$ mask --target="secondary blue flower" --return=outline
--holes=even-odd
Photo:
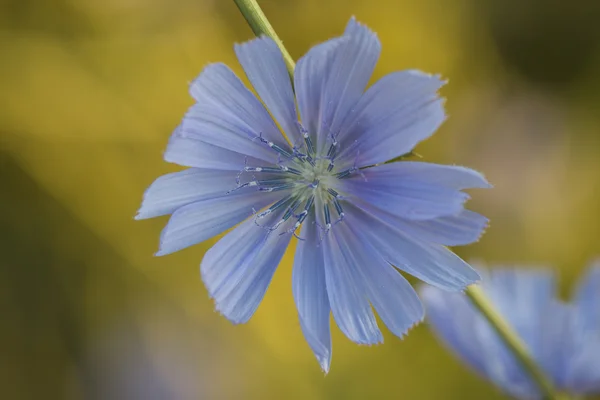
[[[431,136],[445,118],[443,103],[436,93],[444,82],[437,77],[410,70],[388,74],[364,92],[382,48],[375,34],[352,18],[342,36],[316,46],[297,62],[294,75],[295,97],[281,53],[271,39],[262,37],[234,47],[237,57],[265,107],[225,64],[208,65],[190,87],[196,101],[172,136],[165,154],[165,160],[192,168],[158,178],[146,192],[137,219],[173,214],[161,237],[159,255],[168,254],[203,241],[237,225],[205,254],[200,273],[218,311],[234,323],[244,323],[254,314],[293,235],[299,238],[293,270],[293,292],[303,333],[325,372],[329,369],[331,356],[330,311],[344,334],[356,343],[371,344],[383,341],[371,305],[394,334],[401,336],[424,316],[422,305],[413,288],[392,265],[436,286],[457,291],[480,279],[478,273],[444,246],[468,244],[478,239],[488,220],[463,208],[468,197],[461,189],[490,187],[481,174],[467,168],[418,162],[381,163],[410,152],[417,143]]]
[[[533,270],[494,269],[483,281],[483,288],[504,318],[509,322],[526,344],[533,358],[560,390],[576,394],[600,393],[600,262],[592,266],[580,285],[572,302],[567,304],[557,298],[553,271],[543,269]],[[491,380],[508,393],[520,399],[538,399],[542,398],[535,384],[495,333],[481,314],[476,311],[464,295],[444,292],[432,287],[424,287],[421,293],[427,308],[428,321],[438,336],[471,367]]]

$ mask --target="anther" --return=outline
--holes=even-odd
[[[314,154],[314,146],[312,140],[308,134],[308,132],[307,131],[304,135],[304,137],[308,152],[309,156],[311,154]]]
[[[327,155],[327,158],[332,159],[334,158],[336,152],[336,148],[338,143],[339,142],[335,141],[330,145]]]
[[[324,209],[325,225],[327,232],[331,227],[331,218],[330,214],[329,205],[327,204],[325,204]]]
[[[309,211],[313,204],[315,199],[315,197],[313,194],[307,201],[305,207],[305,211]]]
[[[252,140],[258,140],[262,143],[266,145],[274,150],[278,153],[288,158],[292,158],[293,157],[291,153],[270,141],[267,140],[262,137],[262,131],[259,135],[255,136]]]
[[[258,186],[259,185],[259,181],[255,180],[251,181],[250,181],[241,185],[238,185],[237,187],[226,192],[226,195],[243,188],[246,187]]]
[[[339,179],[342,179],[348,176],[357,171],[357,169],[356,167],[352,167],[350,168],[337,174],[336,173],[336,177]]]
[[[341,194],[340,196],[339,193],[333,189],[332,188],[328,188],[327,190],[329,194],[330,194],[335,198],[341,198]]]
[[[301,202],[300,198],[299,200],[298,198],[288,209],[284,215],[282,219],[284,221],[288,219],[293,215],[294,215],[295,210],[298,208]]]
[[[333,199],[333,202],[336,209],[337,215],[338,213],[339,218],[336,222],[336,224],[340,222],[344,219],[345,215],[345,214],[341,205],[337,197]]]
[[[280,154],[288,158],[292,158],[293,157],[291,153],[277,145],[271,142],[268,142],[267,145],[276,151]]]
[[[269,207],[269,208],[262,212],[256,215],[257,220],[258,219],[263,218],[270,214],[274,211],[278,209],[282,206],[289,202],[290,198],[291,199],[292,195],[289,195],[281,199]]]
[[[287,179],[256,180],[256,179],[238,186],[225,194],[228,194],[237,190],[247,187],[259,186],[259,191],[264,191],[269,192],[287,189],[295,186],[295,182],[291,182]]]
[[[245,167],[244,170],[246,172],[256,172],[275,173],[279,173],[283,172],[290,173],[296,175],[301,175],[301,172],[295,169],[287,167],[282,165],[283,166],[275,167]]]
[[[305,240],[294,233],[301,225],[307,217],[314,202],[315,197],[313,195],[306,201],[304,209],[300,214],[296,215],[297,220],[293,227],[287,230],[287,231],[280,234],[281,235],[285,233],[293,233],[296,238],[300,240]]]
[[[259,191],[266,192],[272,192],[290,189],[296,186],[296,183],[292,182],[288,183],[277,186],[269,187],[261,187],[260,186]]]
[[[281,219],[272,227],[268,230],[272,231],[276,230],[293,215],[295,211],[298,207],[300,205],[301,201],[300,199],[297,199],[288,209]]]

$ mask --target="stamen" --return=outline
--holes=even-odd
[[[337,174],[336,175],[337,179],[342,179],[356,172],[358,172],[362,178],[366,181],[368,181],[366,177],[363,173],[360,168],[357,167],[357,163],[359,155],[359,152],[357,152],[355,160],[353,167],[350,168],[344,171]]]
[[[336,141],[334,141],[330,146],[326,157],[330,159],[332,159],[335,157],[336,149],[338,142]]]
[[[335,224],[339,223],[340,222],[344,219],[345,215],[345,214],[343,211],[343,209],[337,197],[333,200],[336,211],[339,217]]]
[[[250,181],[241,185],[239,185],[239,182],[237,187],[226,192],[226,196],[227,195],[233,192],[241,189],[245,187],[257,186],[259,185],[259,181],[255,180],[251,181]]]
[[[269,207],[269,208],[262,212],[256,215],[256,219],[264,218],[290,201],[293,195],[289,195],[281,199]]]
[[[294,182],[290,182],[289,179],[279,179],[261,180],[257,180],[255,179],[245,183],[225,193],[227,194],[239,190],[245,187],[259,186],[259,191],[265,191],[269,192],[273,191],[282,190],[295,186],[297,184]]]
[[[296,175],[301,175],[301,172],[293,168],[291,168],[284,166],[280,166],[279,168],[273,167],[245,167],[244,170],[246,172],[255,172],[276,173],[287,172]]]
[[[299,199],[297,199],[288,209],[282,218],[284,221],[288,219],[293,215],[295,211],[299,206],[301,204],[301,200]]]
[[[308,214],[308,212],[312,206],[314,202],[315,198],[315,197],[313,194],[307,201],[305,206],[305,210]]]
[[[262,143],[265,144],[280,154],[288,158],[293,158],[293,155],[286,150],[277,145],[272,142],[267,140],[262,137],[262,132],[257,136],[252,139],[253,140],[258,140]]]
[[[304,162],[306,161],[311,164],[311,166],[315,167],[316,164],[315,163],[313,157],[309,154],[305,154],[298,151],[297,148],[294,148],[294,156],[300,160],[300,161]]]
[[[236,179],[236,183],[239,187],[240,183],[240,178],[242,174],[242,173],[246,171],[248,158],[247,155],[244,159],[244,165],[245,165],[243,169],[237,174]]]
[[[276,151],[280,154],[288,158],[292,158],[293,157],[291,153],[277,145],[271,142],[268,142],[267,145]]]
[[[331,227],[331,219],[329,207],[329,204],[325,204],[324,208],[324,212],[326,227],[327,232]]]
[[[291,173],[295,175],[302,175],[302,173],[298,170],[293,168],[287,167],[285,167],[285,172],[287,172]]]
[[[335,175],[338,179],[342,179],[347,177],[358,170],[356,167],[352,167],[348,169]]]
[[[296,186],[296,182],[290,182],[292,183],[287,183],[279,186],[269,187],[261,187],[260,186],[259,191],[266,192],[272,192],[290,189]]]
[[[285,233],[294,233],[294,235],[294,236],[300,240],[304,240],[297,235],[296,236],[295,231],[299,228],[306,218],[307,217],[314,202],[315,198],[313,194],[306,202],[304,209],[299,215],[296,215],[297,219],[297,220],[293,227],[282,233],[279,235],[283,235]]]
[[[311,138],[310,137],[309,132],[298,122],[299,128],[301,133],[302,133],[307,149],[308,155],[314,154],[315,152],[314,146]]]
[[[308,132],[307,131],[304,135],[304,137],[308,152],[309,156],[311,154],[314,154],[314,146],[312,140],[308,134]]]
[[[278,229],[280,225],[287,221],[294,213],[295,211],[301,203],[301,199],[297,199],[288,209],[281,219],[272,227],[268,230],[273,231],[274,231]]]
[[[341,194],[340,196],[339,193],[333,189],[332,188],[328,188],[327,190],[329,194],[330,193],[334,198],[341,198]]]
[[[327,168],[327,171],[330,172],[334,168],[334,164],[333,159],[330,159],[329,164]]]

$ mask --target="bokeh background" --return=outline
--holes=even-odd
[[[442,348],[423,324],[401,341],[385,330],[385,345],[361,348],[333,329],[334,354],[331,372],[325,378],[302,336],[290,289],[292,252],[288,252],[261,307],[247,325],[233,326],[215,312],[199,277],[198,266],[211,241],[163,258],[153,257],[165,219],[133,221],[144,190],[157,176],[178,169],[161,159],[168,137],[190,104],[187,85],[208,62],[224,61],[242,76],[231,46],[253,36],[231,0],[0,0],[0,398],[9,399],[501,399],[505,396],[474,374]],[[374,79],[397,69],[414,68],[442,74],[451,81],[443,90],[451,117],[434,137],[416,148],[426,161],[470,166],[484,172],[496,189],[474,192],[471,208],[491,218],[491,227],[479,243],[455,250],[463,257],[495,263],[529,263],[553,265],[559,272],[565,297],[589,260],[600,252],[600,5],[597,0],[264,0],[261,4],[295,59],[312,45],[341,33],[351,14],[378,32],[384,48]]]

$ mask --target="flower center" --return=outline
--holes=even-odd
[[[258,136],[258,140],[276,152],[279,160],[275,166],[245,166],[238,175],[237,182],[237,187],[228,193],[247,187],[257,187],[258,191],[267,192],[282,191],[282,198],[263,211],[255,213],[255,223],[271,232],[281,228],[288,220],[296,220],[289,229],[285,230],[280,234],[291,233],[298,237],[295,233],[310,213],[314,213],[316,222],[323,231],[327,232],[336,224],[344,219],[345,214],[341,203],[343,198],[334,188],[337,180],[346,178],[359,171],[355,166],[340,172],[334,170],[334,162],[339,149],[337,141],[333,140],[322,154],[316,154],[314,146],[308,134],[304,132],[305,143],[300,147],[294,147],[292,153]],[[261,225],[260,221],[274,212],[282,212],[282,217],[274,225],[267,227]],[[247,179],[242,184],[242,178]]]

